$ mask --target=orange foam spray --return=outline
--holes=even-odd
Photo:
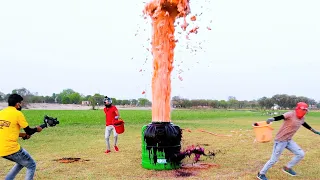
[[[153,0],[145,5],[144,14],[151,16],[152,22],[152,43],[153,66],[152,89],[152,122],[171,122],[171,118],[170,114],[171,110],[170,104],[171,98],[171,73],[173,69],[174,54],[174,50],[176,43],[174,36],[175,28],[174,23],[177,18],[182,17],[186,18],[186,15],[190,13],[189,0]]]

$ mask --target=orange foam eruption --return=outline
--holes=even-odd
[[[196,16],[193,16],[189,19],[192,21],[196,21]]]
[[[152,122],[171,122],[170,110],[171,92],[171,73],[173,69],[174,54],[174,50],[176,41],[174,37],[175,28],[174,25],[176,18],[183,17],[190,13],[189,0],[153,0],[145,6],[144,13],[150,16],[152,20],[152,43],[153,65],[152,90]],[[183,26],[185,30],[187,25],[185,20],[185,22]]]

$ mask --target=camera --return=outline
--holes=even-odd
[[[40,125],[41,128],[44,128],[56,126],[58,123],[59,125],[59,120],[58,122],[57,118],[50,117],[46,115],[44,117],[44,124]]]
[[[57,118],[50,117],[46,115],[45,114],[43,122],[45,123],[40,125],[40,126],[42,129],[55,126],[60,123],[59,122],[57,119]],[[25,133],[21,133],[20,132],[19,137],[22,137],[23,140],[28,139],[31,137]]]

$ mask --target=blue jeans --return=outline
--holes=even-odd
[[[23,167],[26,167],[27,169],[26,173],[25,180],[33,180],[36,168],[36,164],[35,162],[30,155],[25,149],[21,148],[19,151],[13,154],[6,156],[2,157],[16,163],[15,165],[6,176],[5,180],[13,180],[15,177]]]
[[[285,148],[292,152],[295,156],[292,159],[287,165],[286,167],[291,168],[299,162],[303,158],[305,154],[303,150],[292,140],[288,140],[290,141],[275,141],[274,143],[272,155],[270,159],[264,166],[260,172],[260,174],[266,174],[266,173],[268,170],[270,168],[277,162],[281,154]]]

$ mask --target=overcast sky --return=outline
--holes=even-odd
[[[151,99],[152,56],[145,48],[150,48],[151,26],[150,19],[145,20],[142,16],[144,5],[142,0],[127,1],[93,0],[65,0],[45,1],[41,0],[19,1],[9,1],[1,0],[0,5],[0,92],[10,93],[12,89],[23,87],[43,95],[49,95],[60,92],[64,89],[70,88],[85,95],[99,93],[120,99],[147,97]],[[248,100],[257,99],[264,96],[270,97],[275,94],[284,93],[291,95],[304,96],[320,100],[319,88],[320,48],[320,0],[271,0],[267,1],[249,0],[214,0],[210,1],[198,0],[192,0],[191,9],[193,14],[200,15],[195,23],[190,22],[190,28],[199,26],[199,34],[189,36],[191,40],[186,39],[180,27],[176,29],[176,38],[180,40],[175,50],[175,68],[172,74],[172,96],[177,95],[187,98],[226,99],[230,96],[234,96],[239,100]],[[183,80],[178,79],[179,71]],[[195,48],[196,54],[190,50]],[[145,90],[146,94],[141,93]]]

